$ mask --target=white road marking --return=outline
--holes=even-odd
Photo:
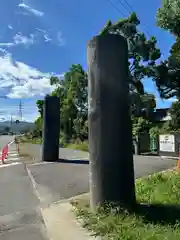
[[[13,162],[15,163],[5,164],[0,165],[0,168],[12,166],[21,164],[23,163],[17,162]]]
[[[40,165],[49,164],[58,163],[56,162],[37,162],[39,163],[35,163],[29,164],[32,166]]]
[[[8,156],[18,156],[20,154],[15,153],[11,154],[13,153],[9,153]]]
[[[11,161],[20,160],[19,156],[18,158],[9,158],[5,161]]]
[[[8,154],[18,153],[17,152],[16,150],[11,150],[13,151],[9,151]]]
[[[14,143],[16,141],[14,140],[9,143],[8,142],[8,146]]]

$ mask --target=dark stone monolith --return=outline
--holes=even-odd
[[[88,80],[89,128],[89,143],[90,165],[90,180],[91,206],[94,210],[98,205],[107,201],[108,202],[118,203],[128,208],[133,208],[135,204],[134,168],[133,164],[132,143],[132,130],[129,105],[128,82],[128,53],[127,42],[123,37],[116,35],[95,36],[88,44],[87,54],[88,64]]]
[[[60,126],[60,100],[58,97],[54,96],[46,96],[45,99],[44,103],[43,120],[43,133],[42,152],[42,161],[57,161],[59,158],[59,146]]]

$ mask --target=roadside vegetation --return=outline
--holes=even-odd
[[[79,199],[75,199],[71,202],[74,208],[74,210],[77,216],[81,221],[82,225],[90,231],[92,235],[101,236],[101,239],[106,240],[112,239],[115,240],[146,240],[163,240],[167,239],[176,240],[180,239],[180,206],[180,184],[180,170],[175,170],[162,173],[157,173],[151,176],[140,179],[136,181],[136,189],[137,207],[133,213],[123,210],[118,207],[113,207],[109,204],[99,207],[95,213],[91,212],[89,205],[89,196]]]
[[[180,84],[179,80],[180,76],[180,71],[179,67],[180,61],[180,27],[179,23],[180,15],[179,1],[172,0],[164,4],[157,12],[157,26],[169,32],[175,37],[175,41],[172,46],[166,60],[161,59],[162,54],[159,47],[161,43],[158,43],[155,36],[147,37],[145,33],[139,31],[140,20],[134,12],[129,17],[124,19],[119,19],[114,23],[109,19],[99,34],[120,34],[124,36],[128,43],[129,59],[129,80],[130,110],[133,128],[132,130],[133,138],[137,140],[135,142],[138,146],[138,133],[148,132],[153,139],[160,133],[166,133],[180,130]],[[88,78],[86,70],[79,64],[73,64],[61,79],[52,76],[49,83],[54,86],[54,90],[49,94],[60,97],[60,116],[61,120],[60,141],[60,146],[86,150],[88,149],[88,86]],[[169,99],[173,97],[178,101],[172,103],[170,111],[172,119],[163,124],[157,123],[153,117],[156,107],[156,97],[151,93],[144,91],[144,85],[145,81],[151,81],[156,85],[159,95],[163,99]],[[43,112],[44,100],[37,100],[37,105],[39,116],[35,122],[35,129],[27,134],[23,141],[35,143],[40,143],[42,138]]]

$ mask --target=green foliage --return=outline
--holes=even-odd
[[[6,126],[8,127],[5,127],[4,131],[7,133],[9,133],[10,129],[10,127]]]
[[[149,129],[151,125],[151,123],[147,120],[141,117],[136,117],[138,118],[134,118],[132,121],[132,130],[133,136],[137,136],[139,132],[142,132],[146,130],[150,130]]]
[[[42,100],[37,100],[36,103],[38,109],[38,113],[39,112],[41,117],[43,117],[43,111],[44,101]]]
[[[152,137],[153,138],[158,136],[160,132],[160,131],[159,127],[155,126],[155,127],[150,128],[149,133],[151,138]]]
[[[138,93],[133,93],[135,94],[131,94],[131,115],[134,117],[144,117],[146,119],[150,119],[153,112],[156,107],[156,103],[155,96],[152,94],[145,93],[142,95]]]
[[[132,13],[129,17],[125,19],[121,19],[114,24],[110,21],[108,21],[104,28],[100,33],[100,35],[109,34],[116,34],[121,35],[125,37],[128,43],[129,70],[129,78],[130,92],[137,92],[143,95],[144,91],[143,85],[141,81],[144,77],[149,77],[149,72],[153,65],[154,67],[157,61],[161,55],[160,50],[156,46],[157,40],[153,35],[148,41],[144,33],[139,32],[138,28],[140,21],[135,13]]]
[[[157,25],[166,30],[167,30],[176,36],[180,36],[180,0],[163,0],[161,8],[158,9],[157,16]]]
[[[140,207],[137,207],[135,212],[125,210],[117,205],[114,207],[112,203],[107,203],[100,207],[97,207],[97,211],[93,212],[90,210],[89,205],[90,199],[88,195],[74,199],[71,203],[73,206],[78,219],[82,219],[83,227],[87,228],[91,232],[99,239],[105,240],[109,239],[120,240],[162,240],[168,239],[175,240],[179,239],[180,233],[179,224],[180,226],[179,213],[178,208],[171,206],[178,206],[180,203],[180,194],[179,190],[180,186],[180,175],[179,171],[168,171],[165,173],[158,173],[136,180],[136,193],[137,203],[141,203]]]
[[[180,102],[179,100],[173,103],[172,104],[172,105],[169,112],[170,112],[171,118],[171,120],[169,122],[169,128],[172,130],[176,130],[176,131],[180,129]]]
[[[56,78],[50,78],[51,85],[55,85],[55,90],[51,94],[60,97],[60,104],[61,130],[64,134],[63,141],[68,142],[72,137],[76,138],[87,139],[88,132],[87,131],[87,110],[88,106],[87,101],[87,73],[85,72],[80,64],[75,64],[71,66],[68,72],[65,73],[63,81]]]
[[[154,95],[145,93],[143,88],[142,79],[149,76],[149,68],[155,65],[160,56],[160,51],[156,46],[157,41],[155,37],[147,39],[144,33],[139,32],[138,27],[140,22],[135,13],[132,13],[128,18],[122,19],[115,23],[108,21],[105,27],[100,34],[117,34],[122,35],[127,39],[128,45],[129,76],[129,84],[132,116],[135,118],[134,123],[135,129],[143,129],[144,125],[148,125],[148,119],[150,119],[151,114],[156,106],[156,103]],[[50,84],[55,87],[51,94],[51,95],[60,97],[60,106],[61,128],[61,143],[65,144],[72,139],[79,138],[82,142],[88,138],[88,91],[87,93],[88,81],[87,74],[80,64],[73,64],[61,80],[56,77],[51,77]],[[41,119],[43,115],[43,101],[38,99],[37,104]],[[36,123],[38,129],[42,128],[42,124]],[[139,115],[141,117],[138,123],[135,123]],[[142,128],[138,125],[142,123]]]
[[[83,141],[85,142],[73,143],[67,144],[66,147],[67,148],[78,150],[79,150],[83,151],[88,152],[88,142],[87,141]]]
[[[170,52],[170,54],[167,60],[162,62],[152,70],[150,74],[156,83],[157,86],[161,97],[167,99],[175,96],[180,97],[180,80],[179,82],[180,76],[180,0],[164,0],[162,5],[160,9],[158,9],[157,16],[157,25],[173,34],[174,37],[175,35],[175,42],[172,46]]]

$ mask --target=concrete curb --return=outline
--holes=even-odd
[[[62,200],[55,202],[48,206],[43,206],[43,200],[40,195],[37,186],[37,184],[31,172],[28,168],[28,166],[25,166],[29,177],[32,183],[33,188],[36,195],[40,202],[40,210],[43,217],[44,222],[47,232],[48,236],[50,240],[57,240],[61,239],[66,240],[91,240],[98,239],[93,237],[92,237],[88,231],[81,226],[81,225],[76,218],[75,214],[73,211],[73,207],[70,202],[70,199]]]

